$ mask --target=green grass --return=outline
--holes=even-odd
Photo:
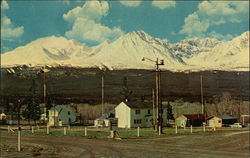
[[[40,129],[39,131],[35,130],[34,129],[34,133],[31,132],[31,130],[22,130],[22,135],[25,136],[37,135],[60,136],[64,136],[64,132],[63,128],[58,129],[60,128],[55,129],[51,128],[49,134],[46,133],[46,129]],[[87,134],[87,138],[101,138],[99,139],[107,138],[110,134],[110,132],[106,129],[88,129]],[[118,129],[118,131],[119,137],[124,138],[133,138],[137,137],[137,128],[134,128],[130,129]],[[158,136],[157,132],[152,129],[153,128],[141,128],[140,131],[140,137],[149,137]],[[84,128],[79,129],[71,128],[69,131],[67,128],[67,136],[80,136],[84,137]],[[164,128],[163,133],[163,135],[176,135],[175,130],[175,128]],[[178,134],[189,134],[191,133],[190,128],[182,129],[184,128],[178,128]],[[193,133],[199,133],[203,132],[203,130],[200,126],[200,128],[193,128]],[[17,132],[15,131],[14,133],[10,132],[9,134],[16,134]],[[206,132],[211,131],[211,129],[206,129]]]

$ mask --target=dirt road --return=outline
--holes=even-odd
[[[16,152],[16,142],[17,136],[8,134],[7,132],[1,132],[1,157],[5,158],[32,157],[39,157],[68,158],[72,157],[79,158],[142,158],[172,157],[177,158],[189,157],[222,158],[240,158],[249,157],[249,131],[245,130],[246,131],[224,131],[200,133],[180,135],[165,135],[157,137],[143,138],[135,138],[118,140],[104,139],[89,139],[79,136],[71,137],[73,136],[26,136],[22,138],[23,145],[23,149],[20,153]]]

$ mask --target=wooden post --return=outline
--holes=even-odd
[[[21,131],[22,130],[18,129],[18,145],[17,149],[18,147],[18,152],[22,151],[21,150]]]
[[[31,130],[33,134],[34,132],[34,127],[32,125]]]
[[[216,131],[216,127],[214,126],[213,130]]]
[[[47,125],[47,134],[49,134],[49,125]]]
[[[102,109],[101,110],[103,116],[104,110],[104,77],[102,73]]]
[[[158,129],[158,135],[161,135],[161,126],[159,126]]]
[[[190,127],[190,128],[192,134],[192,124]]]
[[[66,135],[66,127],[64,127],[64,135]]]
[[[87,128],[85,126],[85,136],[87,136]]]
[[[10,126],[8,126],[8,134],[10,131]]]
[[[152,89],[152,97],[153,111],[152,110],[153,118],[153,127],[155,131],[156,120],[155,117],[155,98],[154,89]]]
[[[175,128],[175,132],[177,135],[178,131],[178,128],[176,124]]]
[[[140,127],[137,127],[137,137],[140,137]]]
[[[203,132],[205,132],[205,123],[203,123]]]

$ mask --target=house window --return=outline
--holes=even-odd
[[[148,114],[150,114],[150,109],[148,109]]]
[[[68,111],[68,115],[70,115],[70,111]]]
[[[136,120],[138,119],[134,120],[134,124],[141,124],[142,122],[142,120],[140,119]]]
[[[136,114],[140,114],[140,110],[138,108],[135,112]]]
[[[221,123],[221,120],[218,120],[218,123]]]

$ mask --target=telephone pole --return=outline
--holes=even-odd
[[[201,100],[202,110],[202,114],[204,114],[204,110],[203,97],[203,84],[202,75],[200,75],[200,81],[201,95]]]
[[[153,87],[152,92],[152,104],[153,108],[152,106],[153,112],[152,110],[153,120],[153,129],[155,130],[156,121],[155,116],[155,91]]]
[[[150,59],[145,57],[143,57],[142,61],[145,61],[146,59],[152,62],[155,62],[156,68],[156,85],[155,83],[156,87],[156,104],[157,120],[157,132],[160,134],[164,133],[163,132],[163,116],[162,118],[163,111],[161,99],[161,88],[160,79],[161,79],[159,66],[162,65],[164,65],[164,60],[160,60],[160,62],[157,57],[156,60],[156,61]]]
[[[102,73],[102,115],[103,117],[104,109],[104,77]]]

